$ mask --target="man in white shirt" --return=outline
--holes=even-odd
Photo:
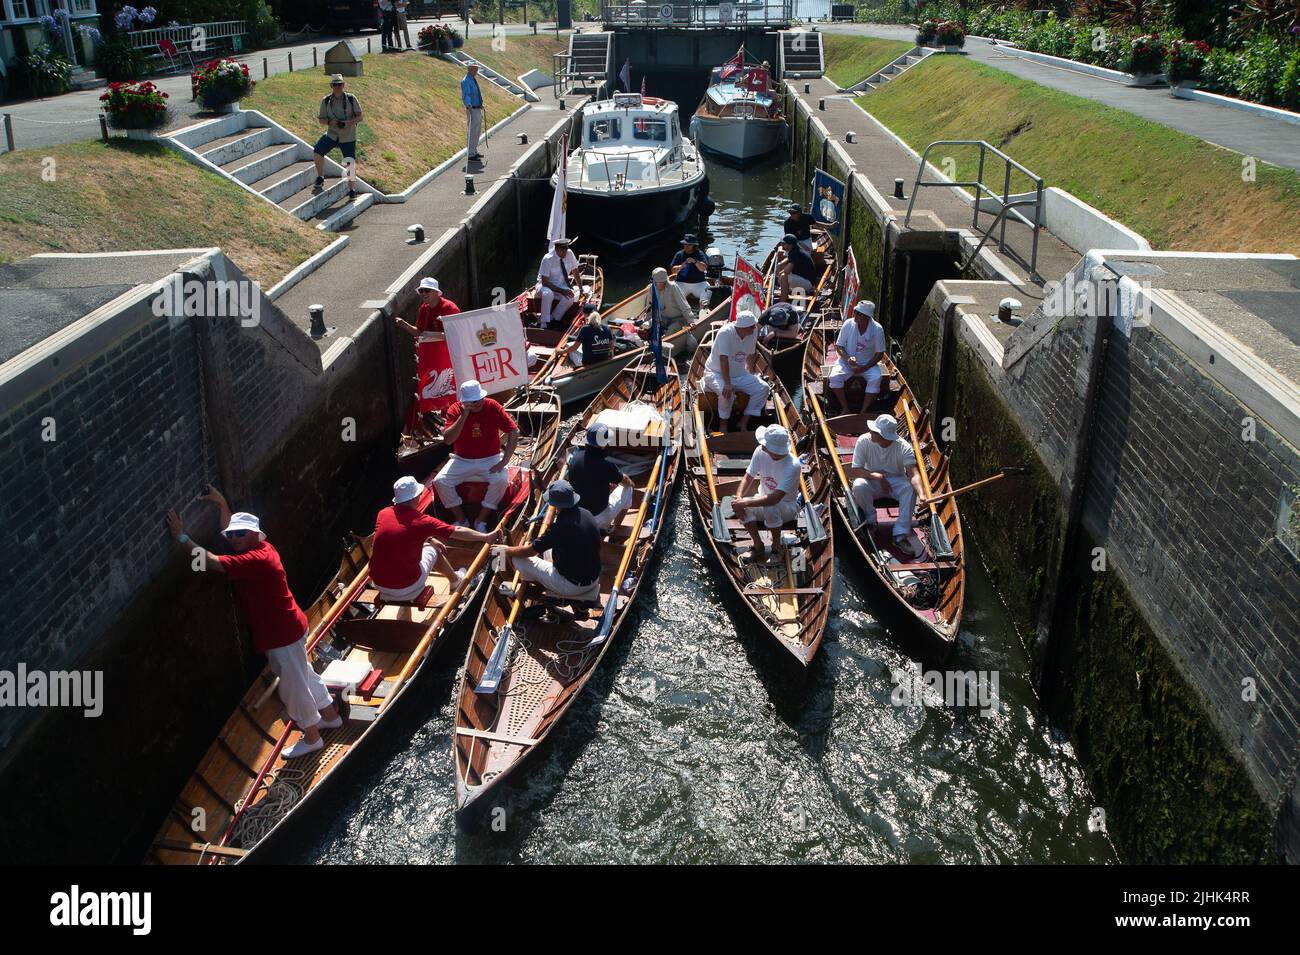
[[[748,432],[751,418],[762,412],[771,389],[755,372],[757,361],[757,319],[753,311],[743,310],[738,313],[734,322],[724,324],[715,336],[707,362],[703,382],[705,388],[719,395],[718,410],[722,431],[728,431],[736,392],[744,392],[748,399],[739,430]]]
[[[914,448],[908,439],[899,436],[897,420],[893,416],[884,414],[869,422],[867,431],[857,440],[848,476],[851,480],[853,500],[864,517],[864,525],[874,529],[877,520],[875,504],[877,496],[892,497],[898,501],[899,513],[893,529],[894,547],[910,557],[919,556],[920,546],[912,534],[914,505],[923,492]]]
[[[874,320],[874,303],[864,300],[858,302],[853,311],[851,321],[844,322],[837,339],[837,359],[830,376],[829,385],[839,403],[842,413],[850,414],[870,408],[873,399],[881,391],[881,368],[879,363],[884,353],[886,345],[883,327]],[[862,409],[850,409],[846,397],[846,385],[852,377],[860,377],[864,380],[865,392]]]
[[[578,261],[570,249],[571,241],[568,237],[554,241],[552,250],[543,257],[537,274],[538,288],[541,299],[541,310],[540,327],[545,328],[551,324],[552,319],[561,320],[576,299],[575,288],[579,286]]]
[[[756,435],[759,445],[753,454],[744,478],[732,504],[735,515],[745,526],[753,541],[753,550],[741,555],[741,559],[757,559],[765,554],[759,528],[760,522],[771,531],[773,557],[781,551],[781,526],[796,518],[800,507],[798,500],[801,464],[791,453],[789,433],[778,424],[759,428]]]

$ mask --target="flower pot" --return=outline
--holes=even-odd
[[[445,54],[450,53],[453,48],[452,42],[449,38],[441,37],[437,41],[437,49],[439,53]]]
[[[1157,73],[1130,73],[1129,78],[1128,85],[1139,87],[1152,86],[1162,82],[1164,78],[1163,74]]]
[[[151,128],[129,128],[124,130],[125,134],[128,139],[144,141],[152,141],[157,139],[157,127]]]
[[[941,48],[942,52],[952,54],[960,53],[963,48],[959,45],[952,44],[948,45],[945,45]]]

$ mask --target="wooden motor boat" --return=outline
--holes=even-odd
[[[791,289],[791,298],[799,318],[798,324],[780,329],[765,325],[760,328],[760,341],[771,352],[773,363],[779,373],[793,375],[803,355],[809,329],[818,322],[825,311],[835,308],[837,283],[835,244],[833,237],[818,225],[812,229],[813,249],[811,256],[819,277],[813,292],[804,293],[797,289]],[[782,300],[771,271],[781,244],[778,240],[765,259],[761,270],[768,279],[768,306]]]
[[[447,542],[446,555],[453,568],[467,571],[461,583],[434,569],[420,598],[408,603],[385,602],[371,585],[368,566],[371,538],[354,540],[345,552],[339,570],[321,597],[308,607],[310,660],[319,672],[338,659],[382,672],[377,686],[366,696],[359,687],[347,694],[348,712],[342,727],[323,732],[324,749],[288,762],[280,754],[294,730],[275,691],[275,677],[267,667],[246,693],[186,783],[148,851],[146,862],[158,864],[232,864],[250,859],[335,777],[350,755],[375,736],[476,599],[490,575],[489,546]],[[523,431],[511,463],[511,484],[501,508],[498,526],[509,530],[530,510],[540,491],[532,470],[552,460],[560,422],[560,402],[553,392],[535,389],[508,405]],[[468,507],[481,502],[486,484],[470,482],[459,487]],[[420,502],[427,510],[450,520],[433,495],[431,474]]]
[[[734,58],[729,63],[712,69],[709,85],[690,123],[691,134],[702,151],[740,165],[767,155],[785,141],[787,130],[781,99],[773,89],[769,70],[756,62],[737,65]],[[738,56],[744,60],[743,50]]]
[[[898,512],[897,502],[883,507],[877,497],[876,530],[860,526],[865,517],[850,505],[848,472],[856,441],[867,429],[867,422],[886,412],[898,419],[900,436],[912,440],[927,497],[941,495],[951,489],[948,459],[935,445],[928,414],[922,411],[901,373],[888,356],[884,356],[881,395],[862,413],[843,415],[827,382],[836,357],[835,341],[843,323],[824,320],[810,331],[803,369],[804,403],[826,465],[835,483],[834,506],[864,562],[912,620],[920,625],[933,649],[944,652],[951,648],[959,631],[964,602],[965,580],[964,543],[956,498],[951,496],[934,505],[922,508],[913,533],[923,552],[920,556],[905,555],[895,548],[892,531]],[[851,391],[846,396],[851,406],[860,406]]]
[[[579,295],[560,321],[545,329],[538,327],[540,316],[540,297],[534,288],[527,289],[515,298],[523,324],[531,362],[536,359],[537,365],[532,371],[532,381],[539,381],[553,360],[556,345],[568,335],[570,329],[581,324],[583,320],[582,305],[590,303],[599,308],[603,301],[604,274],[595,255],[578,256],[580,275]],[[419,398],[416,393],[408,410],[405,424],[397,446],[396,459],[399,469],[411,473],[424,473],[440,466],[449,452],[442,440],[443,417],[438,411],[421,414],[417,411]],[[508,392],[491,395],[503,403],[508,396]],[[419,383],[417,379],[414,390],[418,390]]]
[[[756,431],[717,433],[717,396],[702,387],[705,368],[717,325],[698,346],[687,376],[686,459],[691,496],[712,550],[739,596],[767,631],[800,663],[807,667],[818,650],[827,625],[833,575],[833,537],[829,509],[831,484],[814,454],[804,469],[804,501],[812,505],[781,531],[797,535],[795,544],[784,548],[779,561],[743,561],[739,555],[751,542],[747,531],[730,510],[730,500],[738,490],[757,444]],[[760,347],[757,372],[773,387],[768,408],[755,425],[783,424],[790,432],[793,450],[812,451],[812,435],[798,415],[793,402],[773,370],[768,357]],[[825,531],[822,540],[813,540],[818,529]],[[714,504],[721,505],[715,522]]]
[[[576,619],[571,604],[552,601],[532,585],[521,587],[518,576],[509,570],[496,572],[473,634],[458,688],[453,746],[458,812],[487,805],[485,796],[526,761],[564,716],[620,633],[645,577],[652,553],[666,520],[680,455],[681,390],[676,365],[669,362],[667,383],[658,385],[651,362],[622,370],[593,401],[575,431],[575,444],[584,441],[586,427],[605,412],[633,411],[636,403],[648,405],[660,416],[640,433],[612,445],[611,457],[636,483],[634,500],[603,546],[599,602],[588,619]],[[483,679],[495,652],[501,664],[499,682],[493,692]],[[539,483],[548,484],[566,472],[568,454],[557,454],[551,471]],[[510,537],[516,546],[533,536],[533,529],[520,524]],[[545,606],[547,615],[538,621],[520,618]],[[542,506],[539,511],[547,522],[554,512]],[[520,595],[502,593],[503,583]]]
[[[565,403],[587,399],[601,390],[624,368],[635,362],[652,359],[648,344],[650,304],[650,293],[649,286],[607,309],[603,314],[615,334],[616,354],[608,360],[592,365],[580,364],[580,354],[575,352],[555,359],[541,382],[557,391]],[[664,347],[671,347],[671,358],[685,360],[691,356],[700,336],[713,320],[726,316],[730,297],[712,310],[699,309],[695,322],[663,338]],[[567,344],[583,325],[580,320],[571,329],[563,344]]]

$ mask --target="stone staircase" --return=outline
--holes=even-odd
[[[824,57],[821,34],[816,32],[789,30],[780,32],[780,40],[778,69],[781,78],[816,78],[824,75]]]
[[[487,80],[512,95],[523,98],[530,102],[537,102],[541,99],[531,89],[492,70],[485,64],[464,53],[460,50],[452,50],[449,54],[445,54],[445,58],[453,61],[463,66],[473,63],[479,63],[479,76]]]
[[[314,188],[315,171],[312,159],[312,146],[258,112],[242,111],[187,127],[163,137],[172,145],[200,164],[241,184],[247,189],[304,221],[313,222],[323,229],[334,229],[355,217],[381,194],[361,179],[355,181],[356,197],[349,199],[345,169],[331,157],[325,160],[325,184],[319,191]]]
[[[854,93],[869,92],[876,89],[900,75],[905,71],[937,51],[931,48],[915,47],[913,49],[897,58],[871,76],[845,90]]]
[[[568,87],[575,93],[599,95],[601,88],[612,79],[612,66],[611,62],[613,34],[608,32],[593,32],[589,33],[575,33],[570,36],[568,71],[571,81]]]

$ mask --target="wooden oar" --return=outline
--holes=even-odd
[[[921,503],[938,504],[945,500],[1000,480],[1005,477],[1018,475],[1026,473],[1027,468],[1023,466],[1001,468],[997,474],[971,483],[960,488],[942,493],[932,498],[931,497]]]
[[[707,444],[707,437],[698,403],[698,397],[693,402],[693,413],[696,425],[697,439],[712,502],[712,535],[715,540],[722,543],[731,543],[731,535],[726,526],[718,496],[713,474],[712,465]]]
[[[645,492],[617,572],[614,577],[610,596],[604,609],[601,624],[596,635],[585,645],[588,649],[598,645],[606,639],[611,631],[617,604],[617,600],[643,525],[651,495],[649,489],[665,469],[660,468],[665,458],[661,457],[656,460],[645,486]]]
[[[512,628],[522,604],[521,574],[516,569],[511,584],[514,596],[507,618],[499,633],[492,653],[474,692],[481,694],[491,694],[497,691],[503,673],[509,642],[512,635]],[[542,533],[549,525],[554,513],[543,500],[542,507],[545,511],[545,519],[542,525]],[[528,524],[533,523],[540,514],[535,514]]]
[[[809,387],[805,392],[805,396],[810,399],[819,425],[833,461],[845,494],[845,500],[855,534],[861,525],[862,520],[852,495],[852,489],[838,453],[838,447],[827,424],[816,393]]]
[[[918,431],[905,394],[901,399],[902,408],[904,413],[922,484],[923,500],[927,502],[931,517],[931,542],[935,557],[953,556],[952,546],[932,496],[927,465],[920,446]]]
[[[802,510],[807,524],[810,543],[817,543],[826,540],[828,535],[824,525],[813,504],[804,478],[801,463],[799,473],[799,479],[800,489],[804,502]],[[778,399],[775,404],[782,427],[786,430],[792,443],[794,439],[782,402]]]

